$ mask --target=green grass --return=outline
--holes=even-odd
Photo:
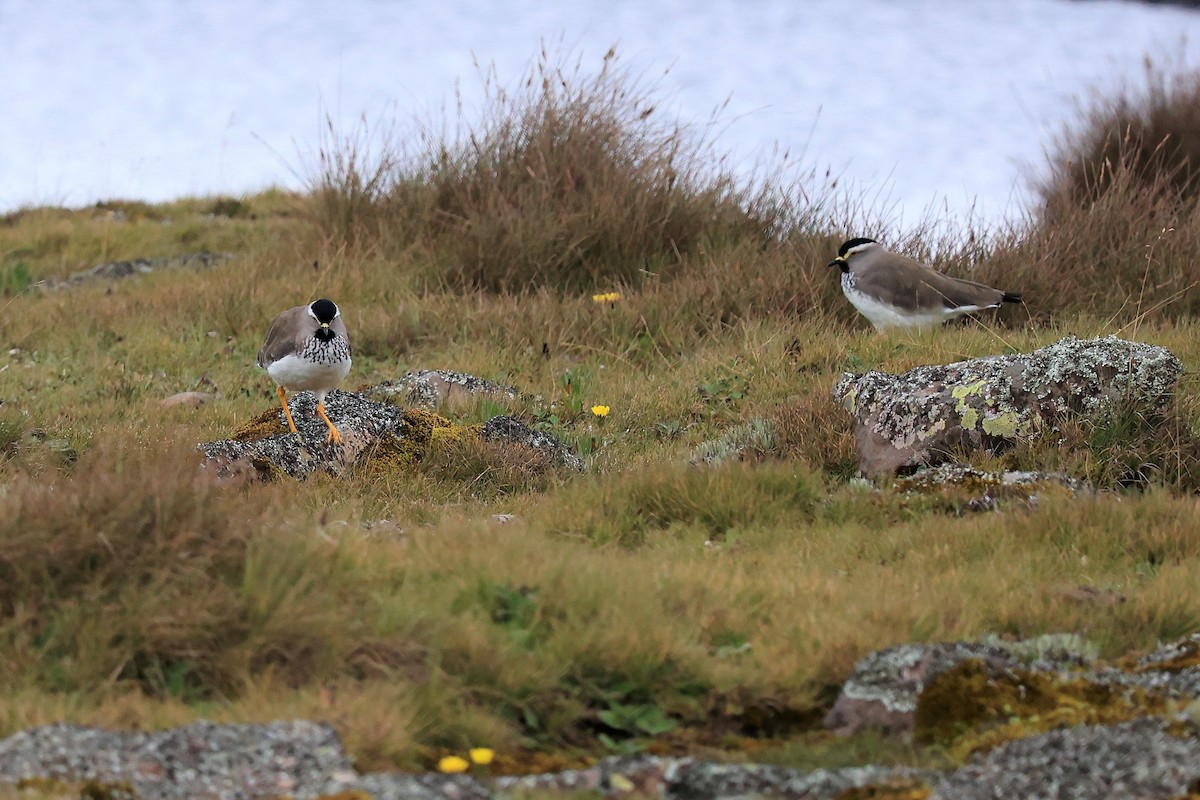
[[[0,531],[0,734],[55,720],[152,728],[195,720],[330,719],[362,769],[430,767],[440,755],[476,744],[495,748],[506,771],[569,764],[615,751],[694,752],[812,766],[872,759],[929,765],[942,754],[866,737],[839,744],[822,739],[819,720],[857,659],[896,642],[1080,632],[1110,658],[1200,629],[1200,544],[1192,534],[1200,479],[1195,371],[1200,362],[1200,331],[1192,318],[1190,243],[1200,238],[1190,194],[1141,201],[1109,183],[1103,220],[1122,217],[1125,255],[1088,243],[1098,200],[1061,216],[1047,211],[1008,232],[908,239],[907,250],[1027,295],[1029,307],[975,324],[878,336],[854,316],[825,264],[848,233],[887,236],[852,199],[788,178],[755,189],[704,166],[705,148],[675,125],[652,125],[640,116],[651,96],[611,69],[496,100],[473,149],[429,139],[424,155],[356,150],[358,140],[335,133],[306,193],[19,211],[0,223]],[[1088,478],[1106,490],[1093,498],[1048,494],[1035,508],[1012,502],[999,513],[954,514],[954,505],[857,487],[849,420],[829,395],[842,370],[892,371],[1113,332],[1168,346],[1185,362],[1184,388],[1161,427],[1136,419],[1064,431],[1061,443],[1022,446],[990,466],[1054,467]],[[424,368],[450,368],[519,387],[523,399],[447,410],[468,424],[502,410],[557,433],[585,456],[583,475],[539,468],[502,447],[454,446],[409,469],[243,487],[215,485],[199,474],[195,443],[223,437],[276,402],[271,381],[252,365],[269,321],[279,310],[320,296],[339,302],[356,348],[348,389]],[[201,251],[234,252],[235,259],[199,272],[173,271],[49,292],[28,285],[109,260]],[[703,468],[686,463],[696,447],[753,422],[765,433],[745,458]],[[221,395],[203,408],[161,407],[163,397],[200,386]],[[1076,600],[1079,585],[1117,591],[1126,602],[1104,607]],[[1173,217],[1170,233],[1146,227],[1164,207]],[[594,303],[592,289],[621,291],[620,301]],[[1130,301],[1112,286],[1145,287]]]

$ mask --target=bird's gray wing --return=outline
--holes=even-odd
[[[924,277],[924,281],[937,295],[945,308],[952,309],[968,306],[987,308],[999,306],[1004,298],[1004,292],[977,282],[952,277],[932,271]]]
[[[258,366],[265,368],[286,355],[297,351],[298,345],[302,346],[305,337],[299,333],[304,329],[304,317],[307,313],[307,306],[298,306],[280,313],[273,321],[269,329],[264,343],[257,355]]]

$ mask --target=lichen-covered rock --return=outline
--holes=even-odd
[[[286,796],[308,798],[332,794],[350,787],[359,778],[333,729],[328,725],[302,721],[222,725],[202,721],[161,732],[114,731],[63,724],[40,727],[0,740],[0,785],[38,778],[75,784],[90,781],[103,788],[122,788],[141,800],[183,800],[193,798],[232,800]]]
[[[989,641],[900,645],[871,653],[858,663],[825,720],[826,727],[845,735],[871,727],[936,743],[962,755],[1063,725],[1119,722],[1147,714],[1160,714],[1172,703],[1186,703],[1200,697],[1200,666],[1196,665],[1199,635],[1166,645],[1127,668],[1096,662],[1092,645],[1076,635],[1047,635],[1019,642]]]
[[[1062,418],[1100,420],[1125,404],[1150,417],[1163,411],[1183,366],[1166,348],[1109,337],[1082,341],[1072,336],[1028,354],[1001,355],[917,368],[899,376],[873,371],[859,375],[845,374],[834,388],[834,397],[853,415],[861,470],[868,475],[892,475],[906,468],[939,463],[958,453],[1006,446],[1053,431]]]
[[[317,471],[340,477],[352,468],[373,465],[400,467],[420,460],[429,448],[472,435],[487,441],[505,441],[549,455],[549,463],[573,469],[582,469],[582,462],[568,447],[546,432],[535,431],[515,417],[499,416],[481,426],[460,426],[430,411],[370,400],[364,395],[334,389],[325,398],[326,413],[342,434],[343,445],[327,444],[327,427],[315,414],[315,400],[308,391],[290,395],[288,399],[299,434],[289,433],[281,407],[272,408],[244,425],[231,438],[199,445],[204,456],[203,469],[218,479],[240,478],[265,480],[285,476],[302,479]]]
[[[901,767],[869,766],[807,771],[765,764],[720,764],[689,758],[667,758],[648,756],[608,757],[592,767],[542,775],[497,778],[494,783],[498,795],[506,797],[549,794],[601,794],[608,796],[660,797],[675,800],[714,800],[737,797],[763,797],[802,800],[833,800],[847,796],[846,792],[861,788],[870,791],[869,797],[888,797],[878,787],[914,788],[929,785],[943,776],[939,772]]]
[[[46,289],[55,289],[71,287],[100,280],[117,280],[140,274],[146,274],[163,269],[207,269],[232,258],[232,254],[200,252],[176,256],[143,258],[102,263],[88,269],[74,273],[65,278],[52,278],[39,282],[40,287]]]
[[[993,800],[998,797],[1025,800],[1112,800],[1116,798],[1136,798],[1140,800],[1163,800],[1193,796],[1200,781],[1200,744],[1194,735],[1181,736],[1171,731],[1163,720],[1145,718],[1114,725],[1078,726],[1011,741],[992,750],[983,757],[953,773],[935,787],[930,800]]]
[[[433,409],[464,400],[472,400],[482,395],[489,395],[509,399],[517,399],[520,395],[517,389],[463,373],[447,370],[423,370],[407,373],[398,379],[383,382],[364,391],[367,398],[372,400]]]
[[[1085,482],[1062,473],[1037,471],[983,471],[966,465],[948,463],[922,469],[911,475],[899,478],[893,484],[895,489],[909,494],[938,496],[955,501],[955,508],[976,511],[995,510],[1002,500],[1020,500],[1032,504],[1036,503],[1038,496],[1050,491],[1066,492],[1073,495],[1094,492]]]
[[[913,733],[918,700],[924,688],[939,675],[968,660],[977,660],[1000,669],[1015,668],[1021,663],[1012,652],[996,644],[976,642],[916,644],[898,645],[869,654],[856,665],[834,705],[824,719],[825,727],[839,734],[848,735],[867,729],[879,729],[889,733],[908,735]]]

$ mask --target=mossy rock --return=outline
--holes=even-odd
[[[837,794],[833,800],[925,800],[930,797],[932,790],[930,786],[923,781],[915,780],[903,780],[892,783],[853,787]]]
[[[435,448],[450,446],[468,439],[510,443],[541,454],[549,463],[574,469],[582,468],[579,458],[559,440],[511,416],[498,416],[481,425],[460,425],[425,408],[404,408],[393,404],[373,401],[362,395],[334,390],[325,398],[326,413],[339,430],[344,441],[339,445],[328,443],[328,427],[315,415],[315,400],[309,392],[297,393],[288,400],[298,433],[291,433],[285,425],[281,406],[270,408],[239,427],[229,439],[198,445],[205,458],[204,467],[218,478],[241,476],[270,481],[287,475],[300,480],[317,471],[339,477],[363,468],[403,469],[421,461]]]
[[[1167,705],[1167,697],[1141,687],[1095,681],[1065,673],[993,669],[980,660],[972,659],[963,662],[935,677],[924,689],[918,699],[915,714],[914,737],[921,742],[946,747],[953,756],[960,760],[973,753],[987,750],[1001,743],[1065,726],[1084,724],[1112,724],[1143,716],[1163,713]]]

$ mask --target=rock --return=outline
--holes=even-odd
[[[163,399],[160,404],[164,407],[182,406],[191,407],[198,407],[206,404],[215,399],[216,395],[212,393],[193,391],[188,391],[175,394]]]
[[[941,464],[934,467],[922,469],[908,476],[896,479],[892,488],[908,494],[941,496],[956,501],[955,510],[987,511],[996,509],[1001,501],[1017,499],[1035,506],[1039,495],[1051,490],[1066,491],[1073,495],[1094,492],[1092,488],[1084,482],[1063,473],[1036,471],[986,471],[959,464]]]
[[[64,724],[50,725],[20,733],[0,741],[0,781],[11,783],[33,778],[46,778],[72,784],[89,781],[108,787],[127,787],[141,800],[180,800],[203,797],[218,800],[288,796],[311,798],[344,790],[358,777],[331,726],[303,721],[223,725],[201,722],[157,733],[111,731]]]
[[[61,279],[53,278],[39,282],[39,286],[48,289],[66,288],[98,280],[117,280],[139,274],[145,274],[160,269],[206,269],[234,257],[228,253],[218,253],[201,252],[176,256],[133,259],[103,263]]]
[[[928,785],[942,776],[939,772],[898,767],[870,766],[808,771],[764,764],[719,764],[688,758],[665,758],[649,756],[620,756],[607,758],[589,768],[542,775],[496,778],[494,784],[498,795],[512,797],[588,793],[612,797],[627,794],[637,797],[679,800],[716,800],[720,798],[772,797],[811,800],[834,800],[850,790],[879,786]]]
[[[929,800],[991,800],[995,798],[1097,800],[1128,798],[1151,800],[1191,797],[1200,783],[1200,744],[1194,734],[1186,738],[1170,731],[1163,720],[1144,718],[1115,725],[1081,726],[1053,731],[1002,744],[972,763],[956,771],[936,786]]]
[[[908,736],[913,733],[918,699],[925,688],[933,679],[966,660],[978,660],[1002,669],[1016,667],[1020,663],[1009,651],[997,645],[978,642],[904,644],[873,652],[860,660],[843,686],[835,703],[824,719],[825,727],[840,735],[849,735],[868,729],[877,729],[888,733]]]
[[[943,462],[953,454],[983,449],[998,449],[1054,431],[1059,419],[1101,420],[1126,403],[1149,418],[1163,411],[1183,366],[1166,348],[1109,337],[1085,341],[1070,337],[1028,354],[999,355],[942,365],[922,366],[899,376],[873,371],[860,375],[844,374],[833,390],[835,398],[853,415],[861,470],[867,475],[895,475],[898,471]]]
[[[459,402],[468,401],[473,402],[479,395],[493,395],[508,399],[515,399],[520,395],[516,389],[467,374],[446,370],[425,370],[416,372],[409,372],[397,380],[384,382],[365,391],[366,396],[373,400],[421,407],[435,410]]]
[[[493,796],[488,789],[469,775],[431,773],[420,775],[412,775],[397,773],[371,773],[363,776],[356,784],[354,792],[350,793],[346,800],[361,796],[357,793],[363,793],[372,800],[487,800]]]
[[[582,462],[568,447],[548,433],[536,431],[514,417],[500,416],[481,426],[461,426],[425,409],[406,409],[391,403],[375,402],[360,394],[334,390],[325,399],[326,413],[343,434],[342,446],[326,444],[328,427],[315,416],[315,401],[311,393],[302,392],[289,396],[289,404],[300,435],[289,433],[281,407],[271,408],[239,429],[230,439],[200,444],[205,472],[221,480],[250,476],[265,479],[286,475],[300,480],[317,471],[337,476],[368,464],[400,467],[418,461],[430,446],[469,436],[521,445],[548,457],[548,464],[581,470]]]
[[[871,728],[906,736],[921,732],[934,741],[940,738],[939,730],[965,732],[975,723],[995,717],[989,706],[997,704],[1005,709],[999,716],[1022,717],[1021,703],[1029,703],[1029,712],[1047,723],[1068,724],[1072,715],[1086,721],[1124,719],[1164,709],[1166,701],[1187,701],[1200,697],[1200,634],[1159,648],[1128,669],[1095,663],[1094,648],[1080,637],[1068,634],[1044,636],[1018,642],[988,641],[899,645],[869,654],[856,665],[824,722],[826,727],[843,736]],[[979,676],[988,696],[973,695],[968,703],[962,693],[974,692],[968,679],[974,674]],[[950,686],[942,677],[961,672],[959,686]],[[1008,702],[1001,699],[1008,689],[1022,699]],[[1054,708],[1067,707],[1069,714],[1055,716]]]

